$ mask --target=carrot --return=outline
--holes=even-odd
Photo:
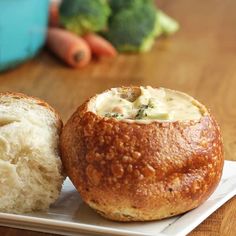
[[[54,2],[52,2],[49,8],[49,26],[54,27],[60,26],[59,25],[59,8],[58,3]]]
[[[89,45],[92,52],[93,53],[96,55],[101,56],[114,57],[117,55],[117,51],[116,50],[112,44],[102,37],[96,34],[91,33],[83,36],[84,39],[88,44]]]
[[[53,52],[66,63],[71,66],[77,68],[83,67],[89,63],[91,59],[91,51],[88,45],[84,39],[70,32],[63,29],[57,28],[50,28],[48,29],[47,40],[47,45],[49,49]]]

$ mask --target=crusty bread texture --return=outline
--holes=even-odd
[[[155,121],[147,123],[139,123],[135,121],[121,120],[115,118],[101,116],[91,110],[99,95],[90,99],[79,107],[69,120],[63,129],[60,141],[62,159],[66,172],[78,190],[84,201],[102,215],[110,219],[120,221],[143,221],[160,219],[183,213],[197,207],[211,195],[220,181],[224,161],[222,140],[218,125],[213,117],[203,105],[191,98],[202,112],[202,116],[198,120]],[[126,88],[118,88],[124,98],[124,94],[135,94],[138,89],[136,86]]]
[[[38,99],[15,93],[0,93],[0,212],[18,213],[29,212],[37,210],[45,210],[57,199],[60,192],[63,180],[62,168],[61,161],[59,157],[58,146],[59,135],[62,127],[62,123],[56,112],[46,103]]]

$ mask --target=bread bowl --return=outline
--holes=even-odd
[[[59,136],[61,132],[62,122],[55,110],[42,100],[17,93],[0,93],[0,212],[17,213],[22,213],[41,210],[46,210],[59,196],[64,178],[62,171],[62,164],[59,155]]]
[[[197,207],[207,199],[215,189],[220,180],[223,166],[223,147],[219,128],[215,120],[205,106],[186,94],[172,90],[161,88],[153,88],[148,87],[129,87],[113,88],[91,98],[78,108],[65,125],[60,140],[60,144],[63,164],[68,175],[79,192],[82,198],[89,206],[108,219],[119,221],[144,221],[160,219],[183,213]]]

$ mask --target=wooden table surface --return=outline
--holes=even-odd
[[[57,109],[65,122],[78,105],[82,103],[85,99],[108,88],[124,85],[142,85],[161,86],[179,90],[189,93],[204,103],[210,108],[220,124],[224,138],[225,158],[229,160],[236,160],[236,10],[236,0],[210,0],[206,1],[192,0],[158,0],[159,5],[168,13],[177,19],[181,25],[181,30],[172,37],[159,39],[151,52],[141,55],[120,55],[114,59],[95,60],[88,66],[81,70],[75,70],[68,68],[48,52],[44,51],[36,58],[22,65],[16,69],[0,74],[0,91],[17,91],[42,98]],[[236,199],[235,197],[213,214],[192,232],[190,236],[209,235],[215,236],[220,235],[230,236],[236,235]],[[0,235],[14,236],[19,235],[46,236],[47,234],[0,227]]]

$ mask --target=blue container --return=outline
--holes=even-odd
[[[0,0],[0,71],[13,67],[18,64],[28,59],[33,57],[40,49],[43,45],[45,41],[46,32],[48,19],[48,14],[49,0]]]

